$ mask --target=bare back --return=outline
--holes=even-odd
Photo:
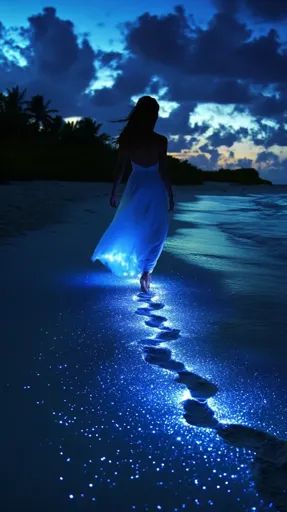
[[[134,162],[145,167],[148,167],[158,162],[166,153],[167,141],[166,137],[155,132],[153,132],[153,136],[151,140],[147,143],[140,144],[136,146],[131,146],[128,148],[129,158]]]

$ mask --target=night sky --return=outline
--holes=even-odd
[[[102,124],[102,130],[114,136],[123,124],[110,124],[110,120],[125,117],[136,100],[143,94],[149,94],[157,98],[160,104],[160,116],[155,130],[169,137],[169,153],[186,159],[204,169],[215,169],[219,167],[256,167],[262,176],[276,183],[287,183],[286,101],[287,61],[287,0],[192,0],[179,3],[169,0],[137,0],[126,0],[122,3],[117,0],[54,1],[50,4],[40,0],[2,0],[0,7],[0,91],[16,85],[27,89],[27,99],[34,94],[42,94],[65,117],[90,116]]]

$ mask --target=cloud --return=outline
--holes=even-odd
[[[86,37],[80,43],[74,29],[73,23],[68,20],[61,20],[56,14],[56,10],[52,7],[45,7],[42,13],[28,17],[29,24],[28,28],[22,30],[28,41],[26,48],[22,50],[22,56],[27,61],[27,65],[23,67],[17,64],[9,65],[6,60],[0,64],[2,78],[2,89],[19,84],[22,88],[26,88],[29,95],[40,93],[53,101],[53,106],[61,110],[62,115],[76,115],[81,113],[81,96],[92,80],[96,77],[95,60],[96,55]]]
[[[209,160],[207,156],[203,154],[198,154],[198,155],[190,157],[189,160],[190,163],[195,166],[201,169],[208,170],[214,170],[212,166],[210,166],[210,164]]]
[[[222,102],[230,102],[231,97],[238,97],[238,101],[249,101],[251,96],[249,88],[250,81],[264,86],[272,82],[285,83],[287,76],[287,53],[283,51],[282,44],[275,29],[270,29],[267,34],[255,37],[251,29],[247,27],[246,23],[237,20],[232,14],[224,12],[217,12],[209,23],[206,29],[191,26],[183,9],[165,15],[152,15],[146,12],[135,21],[125,25],[123,32],[126,38],[126,51],[136,56],[143,65],[157,65],[159,73],[165,74],[174,90],[184,91],[185,83],[187,88],[192,85],[193,100],[200,92],[211,88],[210,79],[214,85],[214,102],[220,95]],[[217,80],[225,80],[226,86],[218,90]],[[205,85],[197,90],[193,82],[198,81],[202,84],[205,79]],[[208,91],[209,97],[213,94]],[[228,87],[233,84],[233,88]]]
[[[146,66],[140,67],[138,61],[133,56],[128,59],[119,66],[120,73],[116,78],[112,87],[105,87],[96,91],[93,95],[93,103],[96,105],[113,105],[119,101],[128,101],[132,95],[140,94],[148,85],[150,81],[150,71]]]
[[[171,153],[180,153],[186,150],[190,147],[191,140],[187,141],[184,135],[178,135],[175,141],[172,136],[168,142],[168,152]],[[158,131],[162,131],[164,130],[160,130]]]
[[[287,52],[276,30],[269,23],[269,29],[264,25],[259,36],[250,25],[250,18],[236,15],[242,12],[242,4],[256,15],[274,21],[278,16],[278,3],[272,0],[273,10],[268,9],[265,0],[256,4],[255,0],[214,0],[218,10],[205,27],[196,25],[182,6],[176,5],[172,12],[156,15],[145,12],[140,17],[120,25],[124,42],[124,51],[112,51],[94,50],[88,40],[88,35],[78,36],[72,21],[60,19],[53,7],[45,7],[42,12],[28,17],[28,28],[19,27],[19,34],[27,40],[27,46],[23,49],[8,33],[0,22],[0,37],[10,52],[0,51],[0,70],[2,81],[2,90],[17,84],[28,89],[29,95],[40,93],[52,101],[52,106],[59,109],[64,116],[79,115],[90,115],[103,124],[102,129],[114,136],[124,125],[108,122],[127,116],[133,104],[131,99],[144,94],[151,94],[163,101],[178,104],[168,117],[159,119],[155,129],[169,136],[178,135],[178,139],[170,141],[170,150],[188,149],[203,139],[208,143],[204,146],[205,154],[194,157],[204,167],[215,168],[219,157],[217,148],[221,146],[232,147],[233,143],[246,138],[268,150],[274,144],[286,146],[285,132],[287,95],[285,88],[287,77]],[[207,119],[189,126],[189,118],[201,102],[219,105],[232,105],[232,116],[250,116],[252,128],[234,129],[221,125],[212,134]],[[114,78],[113,86],[91,91],[91,86],[96,79],[101,79],[100,71],[104,67]],[[6,58],[16,50],[27,64],[20,66],[16,59]],[[266,123],[266,118],[274,123]]]
[[[255,164],[258,168],[261,176],[265,178],[270,180],[276,184],[287,183],[287,158],[280,160],[277,154],[271,151],[263,151],[258,154]]]
[[[180,103],[205,102],[243,104],[252,106],[259,92],[253,93],[252,86],[253,82],[263,89],[271,82],[284,85],[287,78],[287,54],[283,52],[276,30],[270,30],[267,34],[256,38],[246,24],[236,19],[234,14],[238,2],[217,2],[226,12],[217,12],[205,29],[190,23],[183,7],[178,4],[170,14],[152,15],[146,11],[134,21],[121,24],[122,34],[125,39],[125,54],[114,51],[94,51],[85,36],[81,45],[70,20],[61,20],[53,7],[46,7],[42,13],[29,17],[29,26],[26,32],[29,43],[23,54],[27,60],[27,67],[16,66],[8,72],[2,64],[5,85],[18,81],[32,89],[33,94],[41,89],[57,100],[58,106],[66,110],[73,104],[73,111],[65,112],[70,115],[80,114],[80,108],[109,106],[121,102],[129,103],[132,95],[140,94],[151,85],[152,78],[158,75],[167,86],[168,92],[164,98]],[[114,85],[95,92],[91,100],[85,96],[85,91],[96,77],[96,71],[101,67],[106,67],[117,73]],[[256,115],[276,115],[284,110],[284,98],[279,95],[257,101],[253,110]]]
[[[256,18],[258,18],[263,21],[280,21],[287,17],[287,5],[286,1],[282,0],[214,0],[215,6],[222,12],[226,12],[234,15],[244,7]]]
[[[187,101],[213,103],[228,104],[226,103],[241,104],[249,104],[252,100],[253,94],[248,83],[242,83],[234,79],[217,78],[216,76],[194,75],[182,76],[175,71],[169,80],[169,92],[171,97],[176,101]]]
[[[260,95],[259,97],[255,98],[253,103],[251,106],[251,110],[252,114],[256,116],[276,118],[280,116],[285,113],[287,108],[286,100],[281,93],[278,97],[274,96],[268,96]]]
[[[193,164],[206,170],[214,170],[218,168],[218,162],[220,158],[220,154],[217,148],[212,147],[207,143],[199,147],[201,153],[195,156],[193,156],[189,159]]]
[[[245,158],[241,158],[237,160],[236,163],[234,167],[237,168],[249,168],[253,167],[253,163],[252,159]]]
[[[208,137],[208,143],[213,146],[218,147],[222,146],[231,147],[234,143],[239,141],[243,138],[247,137],[250,134],[246,128],[242,128],[238,130],[234,130],[234,131],[224,127],[223,125],[220,125],[218,129],[212,134]]]
[[[184,102],[174,109],[173,109],[168,118],[160,118],[158,122],[162,130],[169,133],[174,134],[183,134],[193,136],[199,136],[206,132],[209,128],[209,124],[205,123],[200,124],[196,122],[194,126],[189,126],[189,119],[197,104],[196,102],[189,102]]]
[[[130,22],[123,24],[122,30],[126,40],[125,50],[135,55],[155,62],[159,62],[163,65],[178,69],[183,65],[183,69],[187,65],[190,54],[190,43],[195,36],[195,32],[189,24],[183,6],[176,6],[173,13],[169,13],[165,15],[152,15],[147,12],[137,18],[136,22]]]
[[[121,63],[123,59],[123,57],[122,53],[114,51],[106,51],[98,50],[97,53],[96,58],[97,56],[97,62],[99,62],[103,67],[108,66],[112,68],[117,68]]]
[[[282,0],[245,0],[246,7],[248,7],[250,11],[254,16],[266,21],[279,21],[287,17],[287,5],[286,1]]]
[[[234,15],[237,11],[239,7],[239,0],[214,0],[214,3],[216,7],[217,7],[219,11]]]
[[[253,131],[252,138],[255,144],[264,146],[266,148],[270,147],[274,145],[285,147],[287,146],[286,141],[286,132],[285,123],[281,122],[280,124],[274,125],[264,124],[260,121],[258,124],[258,129]]]
[[[256,162],[257,163],[261,163],[272,162],[273,165],[279,163],[279,159],[278,155],[277,155],[271,151],[262,151],[257,155]]]

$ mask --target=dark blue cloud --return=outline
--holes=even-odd
[[[197,103],[188,102],[184,102],[171,112],[168,118],[159,118],[157,125],[158,130],[171,135],[182,134],[189,137],[189,142],[183,138],[181,139],[183,144],[182,148],[188,148],[206,133],[210,127],[207,123],[204,122],[200,124],[195,122],[191,127],[189,124],[189,119]],[[173,148],[178,147],[178,142],[173,144]],[[171,149],[175,151],[177,149]]]
[[[230,14],[235,14],[243,8],[247,9],[250,14],[259,19],[263,21],[280,21],[287,17],[287,4],[286,0],[214,0],[214,4],[221,12],[225,12]]]
[[[276,29],[270,29],[267,35],[253,38],[251,41],[247,41],[238,48],[234,56],[236,58],[238,75],[239,76],[251,79],[256,82],[261,84],[276,83],[284,83],[287,78],[287,54],[282,47]]]
[[[137,18],[122,25],[122,35],[125,45],[124,52],[94,50],[90,44],[87,35],[80,37],[76,34],[72,21],[60,19],[53,7],[46,7],[42,13],[30,16],[28,28],[19,27],[19,31],[28,41],[28,47],[16,49],[27,61],[26,67],[21,67],[14,61],[8,60],[0,49],[0,70],[3,88],[17,84],[28,88],[29,94],[42,93],[65,115],[91,115],[103,123],[103,128],[114,136],[122,125],[108,123],[109,120],[126,117],[131,107],[131,98],[145,93],[158,96],[163,100],[177,102],[180,106],[172,112],[169,118],[159,118],[157,129],[169,135],[180,134],[179,140],[171,143],[173,150],[187,149],[204,135],[210,127],[205,123],[189,127],[189,117],[199,103],[234,104],[234,113],[249,113],[256,119],[258,128],[235,130],[220,126],[208,139],[208,145],[204,147],[206,154],[201,156],[210,168],[218,156],[217,147],[224,145],[230,148],[234,142],[249,136],[254,142],[268,149],[273,144],[286,145],[285,138],[286,108],[287,52],[276,30],[271,26],[258,36],[245,18],[236,14],[242,11],[243,2],[232,0],[216,0],[218,10],[205,28],[196,25],[193,20],[179,4],[172,12],[161,15],[152,15],[146,12]],[[103,67],[109,69],[116,77],[113,85],[88,94],[87,89],[98,76],[99,70]],[[4,27],[0,23],[0,37],[11,50],[16,43],[8,37]],[[276,120],[274,126],[264,124],[264,118]],[[256,9],[250,0],[244,0],[245,7]],[[275,9],[271,15],[277,17]],[[189,142],[184,136],[189,135]]]
[[[259,163],[265,163],[270,161],[270,160],[274,163],[279,163],[279,157],[271,151],[261,151],[258,155],[256,159],[256,162]]]
[[[240,5],[240,4],[239,0],[214,0],[214,3],[220,12],[224,12],[232,15],[236,13]]]
[[[222,146],[230,147],[236,142],[238,142],[245,138],[249,136],[249,131],[245,128],[241,128],[237,130],[231,130],[223,125],[220,125],[213,134],[208,137],[208,141],[210,145],[217,147]]]
[[[275,118],[285,113],[287,108],[286,99],[281,94],[279,97],[273,96],[265,96],[261,95],[256,99],[255,97],[253,105],[251,107],[252,114],[256,116],[270,117]]]
[[[86,37],[80,43],[72,22],[68,20],[61,20],[56,14],[56,10],[52,7],[46,7],[42,13],[28,17],[29,27],[21,31],[29,41],[26,49],[19,49],[20,54],[26,59],[27,65],[22,67],[14,63],[12,65],[5,59],[1,59],[0,66],[2,89],[18,84],[22,87],[27,89],[29,95],[40,93],[52,100],[55,107],[60,109],[63,115],[81,114],[81,97],[90,82],[96,75],[95,62],[96,54]]]
[[[218,168],[218,161],[220,157],[220,154],[217,148],[212,147],[207,144],[206,144],[201,147],[201,151],[203,151],[203,153],[197,155],[190,158],[190,162],[194,165],[204,169],[210,170],[214,170]]]
[[[148,86],[150,79],[150,70],[145,66],[140,67],[138,61],[133,57],[131,57],[124,61],[119,67],[120,73],[117,77],[113,86],[104,88],[95,92],[93,96],[93,102],[95,105],[110,104],[111,106],[119,101],[128,101],[133,94],[140,94],[144,88]]]
[[[178,134],[192,135],[196,134],[199,135],[205,131],[206,131],[208,127],[203,125],[201,126],[197,125],[193,128],[189,126],[189,120],[190,114],[195,108],[197,104],[196,102],[187,102],[189,101],[183,103],[173,110],[168,118],[161,118],[159,121],[161,129],[175,135]]]
[[[79,112],[79,105],[88,107],[89,99],[84,96],[85,90],[96,75],[95,62],[99,67],[104,66],[119,72],[114,85],[96,92],[90,104],[95,106],[110,105],[120,102],[129,102],[132,95],[140,94],[151,85],[152,76],[159,75],[168,88],[166,98],[181,103],[199,102],[232,103],[240,105],[254,105],[254,115],[276,115],[284,110],[284,101],[281,92],[275,96],[257,101],[252,90],[253,82],[263,87],[271,82],[279,84],[287,80],[287,54],[283,50],[275,30],[270,30],[266,35],[255,38],[246,24],[237,20],[232,13],[237,2],[232,2],[233,9],[215,14],[205,30],[191,23],[182,6],[176,6],[173,12],[159,16],[150,14],[146,12],[133,22],[126,23],[123,28],[123,34],[126,40],[125,49],[129,58],[118,52],[94,51],[86,38],[80,44],[71,21],[59,19],[54,8],[48,6],[42,13],[30,17],[28,30],[29,44],[24,51],[28,64],[26,68],[16,67],[4,76],[6,84],[17,80],[36,91],[42,87],[58,100],[61,107],[68,108],[68,104],[73,105],[73,114]],[[69,85],[63,95],[65,84]],[[156,86],[153,82],[154,91]]]
[[[272,151],[261,151],[258,155],[254,165],[260,169],[260,174],[267,179],[271,179],[274,183],[278,183],[278,184],[287,182],[287,159],[280,160],[277,154]]]
[[[186,81],[194,77],[210,77],[214,80],[219,79],[233,79],[235,84],[240,80],[259,83],[265,85],[271,82],[284,83],[287,78],[287,55],[283,48],[276,31],[272,29],[262,36],[255,37],[252,31],[246,24],[238,20],[230,14],[221,12],[214,16],[206,29],[190,27],[188,20],[183,11],[161,16],[151,15],[147,12],[141,16],[133,23],[128,24],[125,31],[126,43],[126,50],[140,59],[147,64],[156,63],[160,71],[170,78],[171,73],[181,73]]]
[[[212,101],[219,103],[231,103],[248,104],[254,100],[254,96],[252,92],[248,83],[244,83],[238,80],[234,79],[225,79],[221,80],[217,80],[214,84],[214,88],[212,92]]]
[[[252,168],[253,166],[253,161],[251,159],[245,158],[239,158],[236,163],[233,167],[236,168]]]
[[[273,125],[266,124],[259,120],[258,123],[258,130],[252,130],[252,139],[255,144],[268,148],[274,145],[285,147],[287,146],[286,141],[286,133],[285,122],[283,121],[278,124]]]
[[[148,59],[155,62],[159,62],[163,65],[178,69],[182,65],[184,69],[188,64],[190,56],[190,43],[196,35],[189,23],[184,10],[181,6],[176,6],[173,13],[159,16],[157,15],[152,15],[147,12],[137,18],[136,22],[129,22],[123,25],[123,34],[126,40],[125,50],[145,59]]]
[[[287,4],[286,0],[245,0],[246,7],[248,7],[250,11],[254,16],[259,18],[263,20],[272,21],[281,21],[282,19],[287,17]]]
[[[97,62],[98,62],[104,67],[109,67],[113,69],[118,67],[121,63],[123,59],[123,54],[119,52],[113,51],[106,51],[98,50],[97,53]]]

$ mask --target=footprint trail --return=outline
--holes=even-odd
[[[212,397],[219,391],[217,385],[191,371],[180,361],[174,359],[170,348],[166,347],[167,342],[173,344],[180,336],[180,331],[164,324],[169,320],[164,316],[155,312],[164,310],[165,304],[156,301],[154,292],[138,292],[136,299],[142,305],[136,309],[136,314],[145,318],[145,325],[156,330],[155,336],[142,339],[137,343],[143,346],[143,358],[147,363],[175,373],[175,381],[181,385],[185,385],[191,397],[183,401],[183,416],[187,424],[198,427],[212,429],[226,442],[237,447],[254,451],[254,461],[251,469],[257,490],[267,504],[273,503],[279,512],[287,512],[287,442],[265,432],[239,424],[228,424],[218,421],[213,410],[208,403],[208,399]],[[162,348],[161,344],[166,344]]]

